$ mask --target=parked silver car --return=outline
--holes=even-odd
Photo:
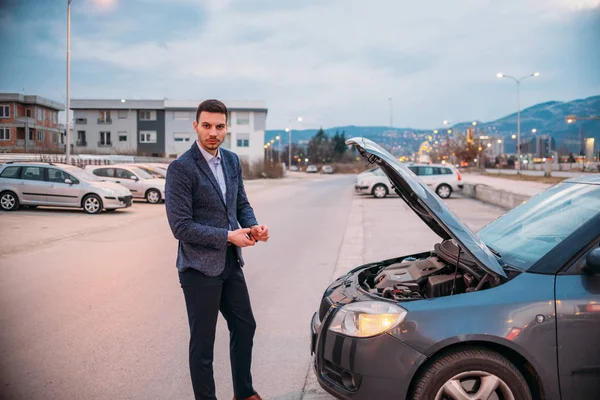
[[[115,183],[104,182],[80,168],[66,164],[35,162],[7,162],[0,169],[0,207],[6,211],[16,210],[22,205],[33,207],[42,206],[51,206],[83,208],[88,214],[99,214],[103,209],[110,211],[131,206],[132,202],[132,194],[128,189]]]
[[[165,179],[156,179],[142,169],[129,165],[106,165],[102,166],[88,165],[85,169],[104,181],[113,182],[127,187],[131,192],[134,198],[145,199],[150,203],[156,204],[164,200]]]

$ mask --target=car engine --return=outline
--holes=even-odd
[[[496,286],[500,283],[494,280],[490,275],[479,269],[473,260],[466,254],[461,252],[459,261],[458,248],[453,241],[448,240],[434,245],[436,251],[415,257],[408,257],[383,265],[377,265],[360,272],[359,281],[362,287],[372,294],[395,300],[414,300],[447,296]]]

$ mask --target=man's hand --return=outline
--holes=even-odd
[[[256,225],[251,228],[251,233],[253,238],[257,241],[267,242],[269,238],[269,230],[267,226],[265,225]]]
[[[254,246],[256,242],[252,236],[250,228],[241,228],[236,230],[228,232],[228,236],[227,241],[241,248],[250,246]]]

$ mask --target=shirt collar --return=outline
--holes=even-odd
[[[217,149],[217,153],[216,156],[214,156],[206,151],[199,143],[200,142],[196,141],[198,147],[203,156],[207,162],[208,163],[210,163],[215,157],[220,163],[221,159],[221,156],[220,149]]]

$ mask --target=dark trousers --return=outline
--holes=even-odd
[[[218,277],[209,277],[194,269],[189,269],[178,274],[185,298],[190,329],[189,361],[192,383],[195,399],[216,399],[213,371],[213,357],[217,318],[219,309],[226,320],[230,334],[230,358],[235,399],[246,399],[254,394],[251,375],[251,360],[253,341],[256,325],[243,272],[238,262],[235,250],[232,246],[227,249],[226,265],[224,270]]]

